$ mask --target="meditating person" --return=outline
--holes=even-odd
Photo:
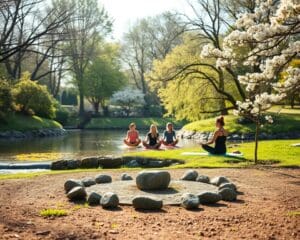
[[[156,124],[155,126],[153,123],[150,127],[150,131],[148,132],[146,137],[144,141],[143,142],[143,146],[149,149],[159,149],[161,145],[161,142],[159,136],[159,135]]]
[[[129,126],[129,132],[128,130],[127,135],[125,139],[124,138],[124,142],[127,146],[134,147],[138,146],[141,142],[140,138],[139,137],[139,133],[136,129],[136,125],[135,123],[131,123]]]
[[[212,139],[206,143],[205,144],[201,143],[202,148],[211,154],[221,155],[226,153],[226,141],[228,134],[228,133],[224,128],[225,123],[224,122],[224,118],[223,116],[216,118],[216,125],[217,129],[214,133],[214,135]],[[215,143],[215,147],[212,147],[208,145],[213,143]]]
[[[178,139],[176,137],[175,131],[173,129],[173,124],[169,122],[166,126],[166,130],[164,132],[163,139],[162,143],[166,146],[176,146],[177,142],[178,144]]]

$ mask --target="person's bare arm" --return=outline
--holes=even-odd
[[[217,131],[216,130],[212,139],[205,144],[210,144],[214,143],[216,139],[219,135],[219,132]]]

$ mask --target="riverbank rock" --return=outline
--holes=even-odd
[[[216,203],[222,199],[222,197],[219,193],[211,192],[201,192],[203,193],[199,193],[198,196],[200,204],[212,204]]]
[[[89,205],[98,205],[100,204],[101,196],[101,195],[95,192],[91,192],[88,196],[87,201]]]
[[[133,206],[135,209],[150,210],[157,210],[161,209],[163,205],[163,201],[152,197],[146,196],[136,196],[132,201]]]
[[[82,186],[83,186],[82,182],[78,180],[72,179],[67,180],[64,184],[64,188],[66,192],[68,192],[75,187]]]
[[[83,158],[81,161],[81,168],[98,168],[99,166],[99,158],[97,157],[86,157],[88,158]]]
[[[210,183],[217,186],[220,186],[222,184],[231,182],[225,177],[223,176],[219,176],[217,177],[216,177],[212,179],[211,179]]]
[[[80,186],[78,186],[73,188],[67,193],[67,197],[71,200],[81,200],[85,199],[87,194],[84,187]]]
[[[220,190],[217,192],[221,195],[222,199],[222,200],[227,201],[235,201],[237,197],[237,194],[233,189],[229,188],[224,188]]]
[[[236,185],[230,182],[228,183],[224,183],[219,186],[219,190],[223,189],[224,188],[229,188],[235,191],[236,193],[237,189]]]
[[[124,173],[122,174],[120,179],[122,180],[120,181],[124,181],[133,180],[133,178],[129,175],[126,173]]]
[[[101,166],[103,168],[117,168],[122,166],[123,164],[123,159],[121,157],[111,156],[102,156],[104,157],[99,157],[98,160],[99,166]]]
[[[141,190],[154,190],[167,189],[169,185],[171,178],[170,173],[166,171],[143,171],[139,173],[136,178],[136,183],[137,187]]]
[[[186,171],[182,177],[181,176],[180,180],[192,181],[195,181],[198,176],[198,172],[194,170],[190,170]]]
[[[196,179],[197,182],[200,182],[209,184],[210,182],[210,178],[207,176],[203,175],[199,175]]]
[[[189,193],[184,193],[186,194],[183,194],[181,199],[182,203],[181,204],[184,208],[189,209],[194,209],[198,208],[199,204],[199,197],[193,194]]]
[[[96,183],[95,179],[91,178],[85,178],[81,180],[82,184],[86,187],[88,187],[96,184]]]
[[[110,192],[105,193],[101,198],[100,203],[101,204],[103,208],[115,208],[117,207],[119,203],[119,199],[117,195],[117,194]]]
[[[97,175],[95,179],[95,180],[97,184],[108,183],[112,182],[112,177],[108,175],[102,174],[98,175]]]

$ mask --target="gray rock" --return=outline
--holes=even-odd
[[[88,158],[83,158],[81,161],[81,168],[98,168],[99,166],[99,158],[97,157],[86,157]]]
[[[64,188],[66,192],[68,192],[75,187],[82,186],[83,186],[82,182],[78,180],[72,179],[67,180],[64,184]]]
[[[96,184],[96,183],[95,179],[91,178],[85,178],[81,180],[82,184],[86,187],[88,187]]]
[[[101,195],[95,192],[91,192],[88,196],[87,201],[89,205],[98,205],[100,204],[101,196]]]
[[[199,197],[193,194],[189,193],[184,193],[186,194],[183,194],[181,199],[182,203],[181,204],[184,208],[189,209],[193,209],[198,208],[199,204]]]
[[[57,160],[59,161],[55,161],[51,163],[51,170],[67,170],[68,168],[68,161],[66,160]]]
[[[235,201],[237,197],[237,194],[233,189],[229,188],[224,188],[220,190],[217,192],[221,195],[222,199],[222,200],[227,201]]]
[[[224,188],[230,188],[235,191],[237,191],[237,189],[236,185],[230,182],[231,183],[224,183],[220,185],[218,189],[220,190]]]
[[[81,160],[67,160],[67,165],[68,169],[76,169],[81,167]]]
[[[136,160],[132,160],[125,165],[128,167],[139,167],[140,165]]]
[[[123,173],[121,176],[121,181],[125,181],[132,180],[134,179],[126,173]]]
[[[103,174],[99,174],[101,175],[97,175],[95,179],[96,183],[99,184],[104,183],[108,183],[112,182],[112,180],[111,176]]]
[[[151,160],[147,163],[147,167],[152,168],[159,168],[167,166],[169,164],[165,161],[158,161]]]
[[[80,200],[85,199],[87,194],[84,187],[80,186],[78,186],[73,188],[67,193],[67,197],[71,200]]]
[[[103,208],[115,208],[117,207],[119,203],[119,199],[117,195],[117,194],[110,192],[105,193],[101,198],[100,203],[101,204]]]
[[[212,204],[216,203],[222,199],[222,197],[219,193],[211,192],[201,192],[198,196],[200,204]]]
[[[157,210],[161,209],[163,205],[163,201],[152,197],[146,196],[136,196],[132,201],[133,206],[135,209],[152,210]]]
[[[222,176],[217,176],[219,177],[216,177],[212,179],[211,179],[210,183],[214,185],[219,186],[224,183],[228,183],[230,182],[226,177]]]
[[[195,181],[198,176],[198,172],[194,170],[190,170],[186,171],[182,177],[179,179],[184,180],[191,181]]]
[[[154,190],[167,189],[169,185],[171,178],[170,173],[166,171],[143,171],[139,173],[136,178],[136,184],[139,189],[144,190]]]
[[[210,182],[210,178],[207,176],[203,175],[199,175],[196,179],[197,182],[200,182],[209,184]]]
[[[99,165],[103,168],[115,168],[120,167],[123,163],[123,159],[121,157],[109,156],[105,156],[98,158]]]

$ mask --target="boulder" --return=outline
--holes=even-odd
[[[136,178],[136,183],[137,187],[141,190],[154,190],[167,189],[169,185],[171,178],[170,173],[166,171],[143,171],[139,173]]]
[[[87,201],[89,205],[98,205],[100,204],[101,196],[101,195],[95,192],[91,192],[88,196]]]
[[[123,159],[120,157],[109,156],[106,156],[98,158],[98,162],[101,167],[104,168],[114,168],[121,167],[123,164]]]
[[[220,190],[217,192],[221,195],[222,199],[222,200],[227,201],[235,201],[237,197],[237,194],[233,189],[229,188],[224,188]]]
[[[104,183],[108,183],[112,182],[112,180],[111,176],[103,174],[99,174],[101,175],[97,175],[95,178],[96,183],[99,184]]]
[[[159,168],[163,167],[168,166],[168,162],[167,161],[155,160],[150,160],[147,164],[146,166],[150,168]]]
[[[146,196],[136,196],[132,201],[133,206],[135,209],[152,210],[157,210],[161,209],[163,205],[163,201],[152,197]]]
[[[193,194],[189,193],[186,193],[182,195],[181,202],[182,200],[181,204],[184,208],[189,209],[193,209],[198,208],[199,204],[199,197]]]
[[[219,193],[211,192],[201,192],[198,196],[200,204],[212,204],[216,203],[222,199],[222,197]]]
[[[117,207],[119,203],[119,199],[117,195],[117,194],[110,192],[105,193],[101,198],[100,203],[101,204],[103,208],[115,208]]]
[[[198,172],[194,170],[187,170],[184,174],[180,179],[181,180],[191,181],[195,181],[198,176]]]
[[[82,184],[86,187],[88,187],[96,184],[96,183],[95,179],[91,178],[85,178],[81,180]]]
[[[218,189],[220,190],[224,188],[230,188],[236,192],[237,190],[237,188],[235,184],[231,183],[224,183],[220,185]]]
[[[97,157],[86,157],[88,158],[83,158],[81,161],[81,168],[98,168],[99,166],[99,158]]]
[[[123,173],[121,176],[121,181],[125,181],[132,180],[134,179],[129,175],[127,173]]]
[[[139,167],[140,165],[136,160],[132,160],[125,165],[128,167]]]
[[[76,169],[81,167],[81,160],[67,160],[67,168],[70,169]]]
[[[67,197],[71,200],[81,200],[85,199],[87,194],[84,187],[80,186],[78,186],[73,188],[67,193]]]
[[[199,175],[196,179],[197,182],[200,182],[209,184],[210,182],[210,178],[207,176],[203,175]]]
[[[64,184],[64,188],[66,192],[68,192],[75,187],[82,186],[83,186],[82,182],[78,180],[72,179],[67,180]]]
[[[214,177],[216,178],[211,179],[210,183],[214,185],[219,186],[224,183],[228,183],[230,182],[227,178],[222,176],[217,176],[219,177]]]
[[[66,160],[57,160],[59,161],[55,161],[51,163],[51,170],[67,170],[68,168],[68,161]]]

